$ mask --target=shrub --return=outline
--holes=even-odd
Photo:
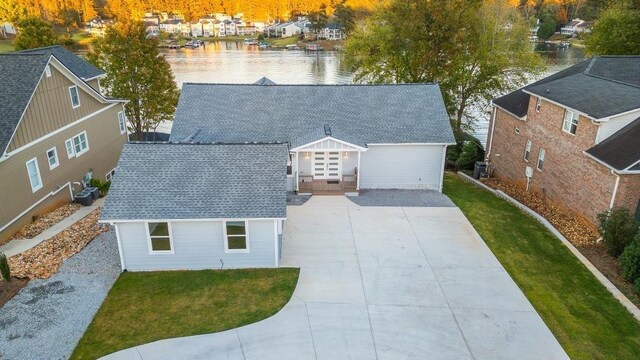
[[[107,181],[103,182],[100,180],[95,178],[91,178],[89,182],[89,186],[98,188],[99,191],[101,196],[105,196],[108,192],[110,187],[111,181]]]
[[[471,141],[465,141],[462,147],[462,151],[456,161],[457,167],[461,169],[467,169],[471,165],[475,163],[478,157],[478,148],[475,142]]]
[[[622,275],[626,280],[631,282],[635,282],[640,279],[640,233],[634,239],[624,250],[620,256],[619,263],[622,269]]]
[[[4,252],[0,251],[0,274],[5,281],[11,281],[11,274],[10,269],[6,255]]]
[[[636,280],[634,286],[634,290],[639,296],[640,294],[640,278]]]
[[[624,251],[625,247],[632,242],[638,230],[639,225],[628,210],[623,208],[613,208],[612,210],[601,212],[598,216],[600,233],[602,236],[608,252],[611,256],[618,257]]]

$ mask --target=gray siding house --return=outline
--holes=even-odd
[[[217,268],[278,267],[282,245],[282,230],[286,215],[286,192],[317,194],[357,194],[360,189],[429,189],[441,192],[446,148],[455,142],[439,87],[433,84],[399,85],[351,85],[347,86],[277,85],[263,79],[258,85],[184,84],[169,141],[162,143],[129,143],[125,147],[101,216],[101,222],[115,225],[123,270],[135,271]]]

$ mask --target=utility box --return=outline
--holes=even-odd
[[[84,190],[83,191],[75,195],[74,198],[75,202],[79,203],[85,206],[89,206],[92,205],[94,199],[91,193]]]

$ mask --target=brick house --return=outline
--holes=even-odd
[[[596,223],[598,213],[613,207],[625,207],[640,217],[640,56],[604,56],[590,59],[494,100],[486,156],[491,175],[539,193],[547,199],[582,216],[591,223]]]

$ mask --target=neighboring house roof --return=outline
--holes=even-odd
[[[9,91],[0,91],[0,156],[7,147],[20,120],[38,84],[45,67],[48,63],[50,56],[43,54],[33,54],[12,53],[8,54],[0,54],[0,83],[4,89]]]
[[[455,141],[439,86],[434,84],[368,85],[274,85],[270,86],[185,83],[182,88],[170,140],[181,141],[200,129],[211,141],[223,143],[266,142],[292,142],[328,125],[336,136],[356,135],[359,142],[367,144],[382,143],[428,143],[451,144]]]
[[[494,104],[519,117],[524,117],[527,113],[529,98],[529,93],[542,97],[583,113],[595,119],[603,118],[640,108],[640,56],[602,56],[586,60],[569,68],[494,100]]]
[[[101,214],[101,220],[107,221],[128,220],[148,220],[280,218],[286,218],[286,170],[287,148],[286,144],[236,145],[201,145],[158,143],[129,143],[124,146],[108,196]]]
[[[254,83],[254,85],[276,85],[276,83],[271,80],[270,79],[266,77],[263,77]]]
[[[34,49],[26,50],[19,52],[25,54],[34,54],[36,53],[50,55],[54,55],[60,62],[77,76],[85,81],[96,77],[105,75],[104,71],[96,67],[82,58],[72,53],[63,47],[58,45],[52,46]]]
[[[587,150],[587,153],[607,164],[613,168],[621,171],[630,167],[640,161],[640,117],[597,145]]]

